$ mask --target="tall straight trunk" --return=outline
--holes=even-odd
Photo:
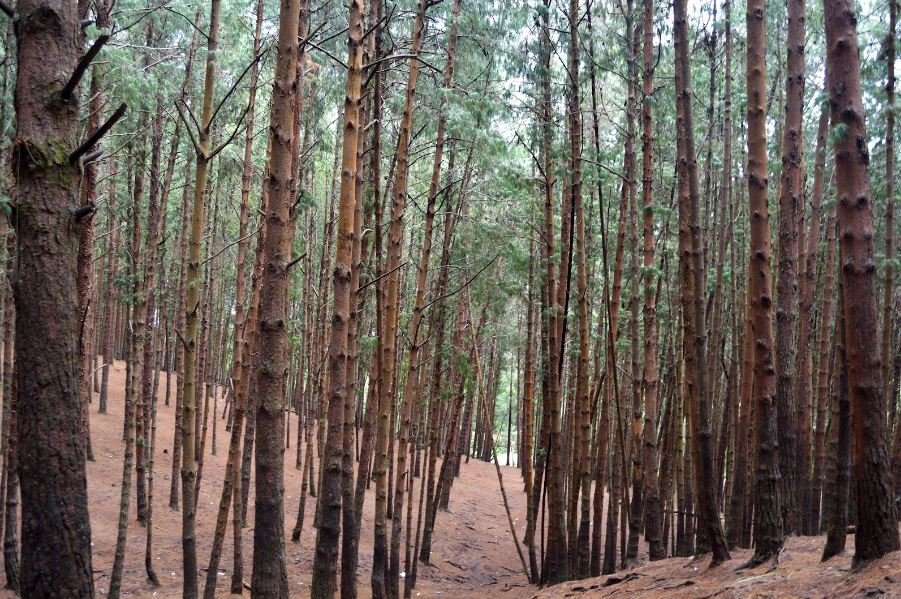
[[[281,0],[279,38],[269,131],[271,151],[269,172],[264,184],[268,199],[265,211],[265,230],[260,287],[259,344],[254,367],[257,385],[256,425],[257,429],[255,471],[255,517],[252,586],[255,596],[270,598],[288,598],[288,585],[285,558],[283,489],[284,419],[283,415],[284,375],[288,365],[287,296],[294,231],[289,211],[293,199],[290,193],[293,185],[292,158],[295,119],[294,102],[300,102],[295,84],[298,65],[297,47],[301,0]]]
[[[588,299],[588,249],[586,239],[586,225],[582,194],[582,132],[580,78],[580,37],[578,29],[580,9],[579,0],[570,0],[568,15],[569,33],[568,67],[570,84],[568,109],[569,117],[571,200],[574,213],[577,254],[577,275],[579,350],[576,367],[576,382],[572,437],[574,444],[572,471],[574,475],[570,482],[570,491],[573,505],[581,493],[580,517],[577,531],[570,531],[570,537],[576,546],[568,548],[577,561],[571,565],[571,574],[579,578],[588,578],[590,567],[590,541],[592,464],[590,435],[591,431],[589,384],[590,321]]]
[[[373,598],[380,599],[386,596],[396,599],[399,593],[397,570],[388,562],[387,531],[388,502],[391,497],[388,478],[389,461],[387,457],[389,439],[387,427],[392,407],[396,402],[396,341],[399,310],[401,273],[400,268],[403,248],[404,214],[407,198],[409,157],[415,96],[420,64],[418,58],[424,36],[427,1],[420,0],[413,26],[411,57],[396,152],[396,167],[392,192],[391,222],[389,228],[385,286],[384,319],[382,325],[382,348],[380,386],[380,425],[377,438],[375,541],[372,577]],[[398,473],[404,472],[406,441],[405,436],[398,457]],[[400,501],[402,506],[403,485],[399,483],[393,493],[402,495]],[[399,524],[401,515],[394,512],[395,526]],[[386,571],[391,575],[391,580],[384,580]],[[396,542],[392,538],[392,548]]]
[[[844,552],[847,535],[847,527],[849,516],[850,461],[851,447],[851,412],[849,388],[845,319],[843,279],[839,279],[838,308],[836,315],[834,378],[834,388],[830,402],[832,415],[830,423],[830,457],[832,476],[828,484],[827,491],[831,496],[828,503],[829,509],[825,516],[828,520],[827,539],[822,556],[822,562]]]
[[[354,517],[356,522],[361,523],[365,496],[370,480],[370,467],[374,451],[374,438],[379,406],[378,378],[381,371],[379,359],[380,349],[377,343],[371,354],[368,397],[354,493]],[[373,123],[368,147],[370,163],[368,171],[369,181],[365,203],[370,207],[371,213],[367,225],[374,222],[380,223],[381,193],[381,140],[382,84],[381,70],[377,69],[373,77],[370,110],[369,115]],[[368,41],[368,53],[371,60],[378,60],[381,55],[381,18],[382,2],[370,2],[369,23],[374,29]],[[370,244],[374,273],[379,274],[381,239],[380,228],[376,224],[374,239]],[[348,563],[356,564],[362,525],[357,525],[353,541],[354,555],[348,559]],[[379,283],[375,282],[376,307],[375,330],[380,331],[379,323],[381,288]],[[364,288],[357,289],[357,302],[362,307]]]
[[[865,562],[899,549],[886,426],[881,356],[872,343],[878,336],[877,286],[874,255],[873,224],[866,129],[861,97],[860,64],[856,27],[857,18],[853,4],[847,0],[826,0],[824,4],[826,17],[827,71],[832,128],[842,133],[835,146],[835,172],[840,238],[848,378],[852,427],[852,468],[857,500],[858,521],[855,539],[854,563]]]
[[[23,0],[17,3],[17,70],[15,96],[16,126],[11,162],[16,178],[14,202],[18,268],[15,286],[17,388],[22,400],[17,406],[18,460],[22,505],[21,587],[34,596],[94,597],[86,473],[86,441],[83,430],[78,357],[80,321],[71,301],[76,297],[79,231],[85,220],[73,217],[79,206],[79,162],[68,157],[79,146],[78,91],[64,88],[82,56],[82,37],[78,7],[74,2],[59,3],[46,0]]]
[[[658,331],[656,298],[658,291],[658,277],[655,271],[654,244],[653,148],[654,140],[653,109],[654,0],[643,0],[642,50],[643,70],[642,95],[642,184],[644,297],[643,320],[645,333],[644,352],[644,369],[642,375],[642,388],[644,396],[644,419],[642,437],[642,455],[639,469],[641,474],[635,473],[635,479],[641,479],[643,486],[640,494],[636,483],[633,489],[633,503],[639,504],[632,512],[639,517],[643,511],[645,536],[648,543],[650,561],[666,558],[665,544],[662,535],[662,509],[658,480],[658,468],[657,423],[659,382],[658,375]],[[643,495],[643,506],[635,497]]]
[[[343,478],[342,473],[344,425],[343,420],[348,382],[348,340],[352,290],[351,275],[355,231],[356,185],[356,170],[362,166],[357,163],[360,125],[360,97],[362,81],[364,0],[354,0],[350,5],[348,40],[348,68],[345,94],[340,193],[338,216],[337,244],[333,277],[333,301],[329,350],[329,379],[328,430],[321,470],[322,475],[319,500],[322,505],[321,519],[317,535],[311,590],[311,597],[328,599],[335,595],[339,537],[340,533]]]
[[[889,0],[889,28],[885,41],[884,52],[887,68],[886,96],[885,175],[886,210],[885,215],[885,267],[883,289],[882,321],[883,325],[882,338],[883,397],[889,402],[888,410],[891,415],[891,426],[896,422],[897,404],[897,397],[893,395],[892,310],[894,290],[894,266],[893,261],[895,256],[894,203],[895,184],[894,179],[895,156],[894,145],[895,113],[895,84],[896,34],[898,0]],[[895,495],[901,487],[898,474],[894,475]]]
[[[817,423],[815,445],[812,501],[815,503],[817,518],[817,533],[822,532],[826,515],[825,504],[825,497],[821,498],[824,486],[824,466],[827,435],[826,412],[830,405],[829,392],[829,377],[830,369],[829,350],[832,342],[828,323],[833,322],[833,291],[835,283],[836,242],[836,209],[834,204],[829,211],[826,221],[826,255],[824,267],[825,277],[823,292],[823,301],[820,317],[822,323],[821,328],[818,353],[820,362],[817,377]]]
[[[17,433],[14,384],[14,345],[15,311],[12,280],[11,274],[15,271],[16,247],[15,233],[8,231],[4,240],[4,246],[6,250],[6,272],[3,278],[2,292],[4,296],[3,317],[4,326],[3,335],[3,370],[2,381],[3,417],[2,424],[3,446],[3,471],[2,476],[5,483],[0,494],[4,509],[3,518],[3,545],[4,567],[6,578],[6,588],[19,591],[20,574],[18,531],[19,482],[17,465],[18,437]]]
[[[541,581],[545,584],[555,584],[569,579],[569,564],[566,544],[562,454],[560,366],[562,362],[560,354],[560,325],[559,286],[554,265],[556,258],[554,224],[554,172],[552,151],[553,137],[553,110],[550,79],[550,68],[552,51],[550,35],[549,0],[545,0],[545,9],[542,13],[540,94],[541,110],[541,136],[544,184],[544,237],[543,258],[545,262],[544,309],[546,320],[547,340],[543,374],[546,379],[543,418],[547,423],[542,425],[542,441],[545,453],[549,518],[547,530],[547,548],[545,553]]]
[[[795,397],[799,405],[797,426],[802,436],[799,444],[800,462],[804,466],[801,472],[802,522],[802,534],[814,536],[817,532],[819,513],[819,486],[816,480],[818,474],[815,469],[811,430],[814,423],[818,433],[822,422],[819,417],[819,410],[813,410],[812,380],[811,376],[812,362],[810,354],[811,332],[814,325],[812,314],[815,300],[817,259],[820,239],[820,218],[825,185],[825,143],[828,130],[828,113],[822,109],[819,120],[815,156],[814,176],[809,231],[806,235],[805,261],[800,293],[797,355],[797,374],[795,384]],[[828,340],[828,327],[821,327],[821,332]],[[824,303],[832,299],[824,297]]]
[[[180,335],[185,331],[186,315],[185,307],[188,271],[187,267],[188,241],[190,230],[189,204],[193,190],[190,184],[190,161],[184,161],[184,178],[186,183],[182,192],[182,201],[181,224],[179,238],[178,261],[180,265],[176,303],[175,331]],[[179,474],[182,463],[183,409],[184,377],[177,377],[171,476],[169,504],[170,509],[178,509],[179,501]],[[193,79],[193,65],[199,43],[200,31],[195,28],[187,57],[184,80],[180,99],[183,106],[186,102]],[[184,343],[176,343],[174,370],[181,372],[184,368],[186,349]],[[199,7],[195,12],[195,22],[199,22],[201,13]]]
[[[245,275],[248,244],[249,201],[253,174],[252,154],[255,124],[254,112],[259,74],[259,63],[255,62],[251,69],[244,151],[239,214],[239,225],[235,283],[235,327],[232,358],[231,377],[234,386],[230,438],[222,490],[204,592],[204,598],[210,599],[214,598],[222,548],[228,520],[229,504],[233,507],[234,547],[239,548],[241,544],[242,513],[241,494],[236,491],[240,475],[240,448],[248,387],[246,369],[241,369],[249,360],[243,353],[245,346]],[[254,38],[254,55],[259,53],[264,11],[263,0],[258,0],[256,7],[256,22]],[[233,572],[243,571],[243,557],[240,553],[235,556]],[[243,580],[233,578],[231,589],[233,593],[242,591]]]
[[[156,296],[158,258],[164,227],[163,219],[165,212],[160,165],[162,139],[164,124],[163,99],[161,94],[156,95],[156,112],[151,128],[151,159],[149,177],[146,247],[143,268],[144,331],[139,351],[143,353],[140,376],[141,396],[144,400],[144,451],[145,469],[147,478],[144,517],[145,524],[147,528],[147,555],[152,555],[152,508],[150,504],[152,493],[151,488],[154,449],[152,444],[153,420],[153,411],[156,404],[156,395],[154,391],[154,383],[157,379],[154,343],[157,329],[155,325],[157,306]],[[152,567],[152,560],[145,560],[148,565],[147,577],[158,584],[158,579]]]
[[[528,293],[526,308],[526,344],[524,352],[524,368],[522,406],[522,416],[523,420],[520,462],[522,466],[527,505],[527,518],[524,542],[528,549],[530,569],[530,581],[536,585],[540,576],[535,545],[535,533],[537,509],[533,495],[534,481],[534,471],[532,458],[535,415],[535,351],[535,263],[536,263],[534,234],[530,234]]]
[[[142,393],[143,389],[141,385],[144,356],[142,346],[146,321],[146,306],[143,281],[142,212],[145,201],[144,195],[146,160],[146,136],[142,135],[137,140],[133,158],[133,177],[131,217],[132,223],[132,237],[129,251],[131,264],[130,281],[131,305],[128,326],[130,350],[129,357],[130,367],[127,384],[129,391],[133,396],[130,400],[131,409],[136,411],[134,416],[135,472],[135,489],[137,518],[142,526],[146,525],[146,494],[145,425],[149,426],[145,419],[145,403]],[[139,128],[146,131],[148,114],[144,112],[139,120]],[[147,46],[152,44],[152,31],[148,30]],[[149,53],[143,60],[145,68],[149,65]]]
[[[110,176],[107,201],[108,213],[109,239],[106,244],[107,262],[106,260],[105,306],[101,330],[101,352],[103,356],[103,364],[101,370],[101,382],[99,397],[98,413],[107,414],[109,385],[109,372],[114,360],[113,352],[115,320],[115,314],[120,301],[115,284],[118,267],[117,257],[119,233],[117,220],[114,212],[116,192],[116,176]],[[110,174],[117,174],[116,160],[114,156],[110,158],[109,167]]]
[[[209,25],[201,116],[196,151],[196,163],[185,292],[184,317],[184,346],[182,416],[182,462],[181,466],[182,502],[183,596],[187,599],[194,599],[197,595],[196,517],[195,486],[197,475],[197,465],[195,459],[195,436],[197,365],[199,314],[202,286],[200,269],[206,192],[209,167],[212,127],[214,84],[220,20],[220,0],[212,0]]]
[[[415,296],[408,336],[410,340],[408,349],[406,383],[402,400],[403,416],[399,432],[392,528],[390,560],[391,584],[395,586],[392,597],[400,596],[397,587],[400,576],[401,513],[403,509],[405,480],[412,477],[406,455],[413,413],[419,404],[421,392],[421,363],[424,358],[421,354],[427,339],[420,341],[420,332],[426,297],[435,216],[441,175],[445,139],[446,117],[446,96],[442,96],[438,117],[435,148],[427,199],[422,246],[417,271]],[[454,0],[452,21],[447,43],[447,57],[443,73],[442,89],[449,94],[452,88],[459,16],[461,7],[461,0]]]
[[[803,213],[803,117],[805,71],[804,58],[805,28],[805,0],[788,0],[787,60],[785,100],[785,117],[782,129],[782,165],[780,183],[778,219],[778,266],[776,286],[775,364],[777,372],[776,405],[779,442],[779,461],[781,476],[781,503],[784,533],[801,533],[801,508],[805,499],[800,493],[800,485],[807,467],[802,449],[809,438],[809,410],[804,410],[804,401],[794,395],[795,367],[795,323],[798,306],[798,216]]]
[[[684,250],[680,250],[680,260],[690,259],[691,278],[691,309],[683,312],[686,322],[693,320],[693,364],[686,353],[686,378],[689,386],[695,386],[691,397],[692,405],[689,411],[693,429],[692,434],[694,445],[693,458],[698,499],[698,528],[703,530],[713,554],[712,566],[730,558],[717,508],[717,495],[713,470],[712,440],[708,382],[706,378],[706,350],[704,272],[698,177],[694,141],[690,62],[688,52],[686,0],[677,0],[675,6],[675,34],[676,50],[682,54],[679,65],[682,75],[677,100],[682,102],[683,126],[682,158],[678,163],[687,171],[688,197],[680,199],[680,212],[684,201],[688,199],[690,216],[690,255],[686,256]],[[683,233],[680,214],[680,238]],[[683,307],[687,309],[687,303],[683,299]],[[690,333],[686,327],[686,337]]]
[[[772,305],[770,261],[770,231],[767,201],[766,76],[766,37],[765,0],[750,0],[746,11],[747,41],[746,83],[747,87],[748,203],[750,220],[749,307],[753,348],[753,394],[756,461],[754,523],[755,553],[750,562],[758,564],[778,555],[783,545],[783,520],[780,497],[781,488],[778,455],[778,440],[776,426],[776,376],[773,358]]]

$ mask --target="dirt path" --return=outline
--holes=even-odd
[[[510,535],[493,465],[473,460],[461,469],[461,478],[454,483],[449,513],[439,512],[430,566],[420,564],[414,596],[429,597],[449,596],[458,599],[501,596],[515,599],[534,596],[535,589],[528,587]],[[174,391],[169,408],[163,404],[165,377],[161,379],[159,400],[153,514],[154,562],[162,587],[154,589],[148,584],[144,569],[145,531],[134,518],[134,494],[131,501],[132,518],[129,528],[123,590],[125,597],[167,599],[181,597],[181,514],[168,508],[174,423]],[[123,406],[125,364],[117,361],[111,370],[109,414],[96,414],[97,398],[91,406],[91,431],[96,462],[88,464],[95,584],[98,597],[106,596],[114,553],[121,485]],[[198,560],[201,566],[200,585],[204,584],[227,454],[228,437],[223,419],[217,425],[217,455],[209,455],[212,443],[209,437],[198,508]],[[308,498],[303,532],[300,544],[287,543],[287,559],[291,597],[308,597],[316,532],[312,525],[316,499]],[[357,584],[361,598],[369,597],[374,511],[374,487],[366,493]],[[301,478],[294,466],[295,454],[296,419],[291,418],[291,448],[285,452],[285,531],[288,540],[296,518]],[[514,468],[504,468],[505,483],[521,536],[526,508],[518,471]],[[232,542],[229,528],[221,563],[217,596],[228,596],[232,567]],[[253,503],[248,511],[249,526],[244,532],[245,577],[249,583],[252,558]],[[414,494],[418,502],[420,479],[416,479]],[[7,591],[0,591],[0,599],[15,596]]]

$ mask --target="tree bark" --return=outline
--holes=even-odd
[[[838,198],[838,217],[845,325],[845,335],[852,428],[852,468],[857,500],[858,521],[855,539],[854,563],[865,562],[899,549],[887,439],[881,357],[872,342],[878,338],[877,288],[873,236],[873,219],[868,165],[869,157],[861,96],[859,52],[857,42],[855,7],[847,0],[826,0],[824,4],[826,17],[827,71],[832,127],[838,139],[835,145],[836,190]]]
[[[17,406],[18,461],[22,503],[22,540],[21,587],[34,596],[61,597],[94,597],[86,477],[86,440],[83,434],[82,403],[79,388],[79,346],[80,320],[71,303],[77,292],[76,279],[80,222],[72,215],[79,207],[79,164],[68,157],[78,145],[78,92],[61,95],[81,56],[82,41],[77,3],[59,3],[46,0],[18,1],[16,33],[18,63],[15,94],[16,132],[12,152],[12,171],[16,177],[14,201],[18,268],[15,286],[17,388],[22,400]]]

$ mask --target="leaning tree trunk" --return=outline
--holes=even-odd
[[[17,6],[16,38],[18,63],[15,96],[16,128],[11,167],[16,176],[14,204],[18,246],[18,268],[15,286],[17,388],[22,400],[17,407],[22,509],[22,549],[21,586],[32,596],[94,597],[86,471],[86,441],[82,429],[78,355],[80,322],[71,302],[76,296],[79,231],[91,209],[80,209],[78,192],[80,173],[78,94],[76,88],[85,69],[75,70],[81,58],[82,37],[76,3],[44,0],[21,0]]]
[[[860,64],[856,27],[857,18],[854,6],[849,0],[825,0],[828,86],[830,101],[832,129],[841,133],[835,145],[836,190],[838,199],[838,219],[845,322],[845,335],[852,428],[852,471],[856,491],[858,519],[855,537],[854,563],[867,561],[900,549],[889,460],[880,350],[873,345],[878,336],[877,284],[874,262],[873,222],[866,129],[861,97]]]

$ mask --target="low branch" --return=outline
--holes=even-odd
[[[7,4],[4,0],[0,0],[0,11],[6,14],[9,18],[14,19],[15,17],[15,13],[12,7]]]
[[[221,144],[212,150],[207,157],[208,161],[212,159],[227,147],[233,141],[240,130],[242,130],[242,125],[247,115],[250,108],[250,104],[245,108],[239,120],[230,136]]]
[[[122,103],[106,122],[102,125],[69,156],[69,163],[74,164],[94,146],[98,143],[103,136],[123,117],[127,109],[127,103]]]
[[[110,39],[110,35],[106,34],[99,36],[91,47],[82,57],[78,63],[72,75],[60,93],[62,99],[68,101],[71,97],[75,89],[90,65],[102,48]]]

